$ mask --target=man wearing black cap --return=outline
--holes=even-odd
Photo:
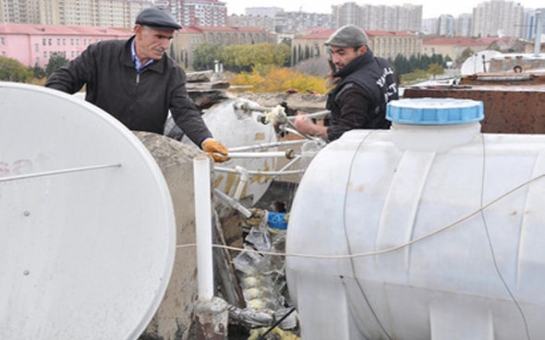
[[[385,59],[375,57],[368,46],[368,37],[362,29],[353,25],[346,25],[335,31],[325,43],[329,48],[331,56],[330,62],[335,66],[335,71],[332,75],[336,81],[336,85],[328,94],[326,108],[331,111],[330,126],[315,125],[306,115],[299,115],[294,122],[299,132],[320,137],[329,141],[337,139],[345,132],[352,129],[388,129],[391,123],[386,119],[386,104],[391,100],[398,99],[398,89],[397,79],[391,66]]]
[[[176,123],[194,143],[210,154],[215,160],[220,162],[227,159],[216,154],[227,155],[228,151],[223,145],[213,139],[211,134],[187,93],[185,73],[179,65],[165,53],[169,47],[175,31],[182,28],[169,13],[156,8],[148,8],[141,11],[136,18],[134,29],[134,36],[127,40],[110,40],[98,42],[89,46],[82,54],[53,73],[46,82],[45,86],[72,94],[78,91],[86,84],[86,100],[101,108],[116,118],[131,130],[147,131],[162,134],[169,109]]]

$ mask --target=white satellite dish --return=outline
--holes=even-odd
[[[135,339],[143,332],[159,306],[169,281],[175,253],[175,225],[172,205],[168,188],[158,166],[147,150],[132,133],[116,120],[95,106],[60,92],[37,86],[0,82],[0,339]]]
[[[489,70],[490,59],[498,56],[503,54],[499,52],[492,50],[485,50],[472,55],[462,64],[460,72],[462,76],[469,75],[486,72]]]

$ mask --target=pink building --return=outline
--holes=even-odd
[[[27,24],[0,23],[0,56],[16,59],[23,64],[31,67],[37,65],[43,68],[48,64],[50,57],[56,53],[61,53],[66,59],[71,60],[77,56],[83,51],[92,43],[103,40],[120,39],[126,39],[132,36],[132,29],[83,26],[71,26]]]

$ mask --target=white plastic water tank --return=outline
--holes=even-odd
[[[288,254],[303,254],[309,257],[287,256],[287,277],[289,290],[300,315],[303,339],[541,339],[545,337],[545,258],[543,251],[545,243],[545,135],[520,135],[480,134],[478,121],[482,118],[482,103],[468,100],[423,98],[399,100],[388,105],[388,118],[394,122],[390,131],[360,130],[350,131],[321,151],[313,160],[302,179],[295,197],[288,226],[286,250]]]

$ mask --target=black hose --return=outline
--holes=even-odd
[[[295,307],[292,308],[292,309],[281,318],[267,330],[264,334],[260,335],[258,339],[256,340],[265,340],[265,336],[268,334],[276,327],[285,319],[295,310]]]

